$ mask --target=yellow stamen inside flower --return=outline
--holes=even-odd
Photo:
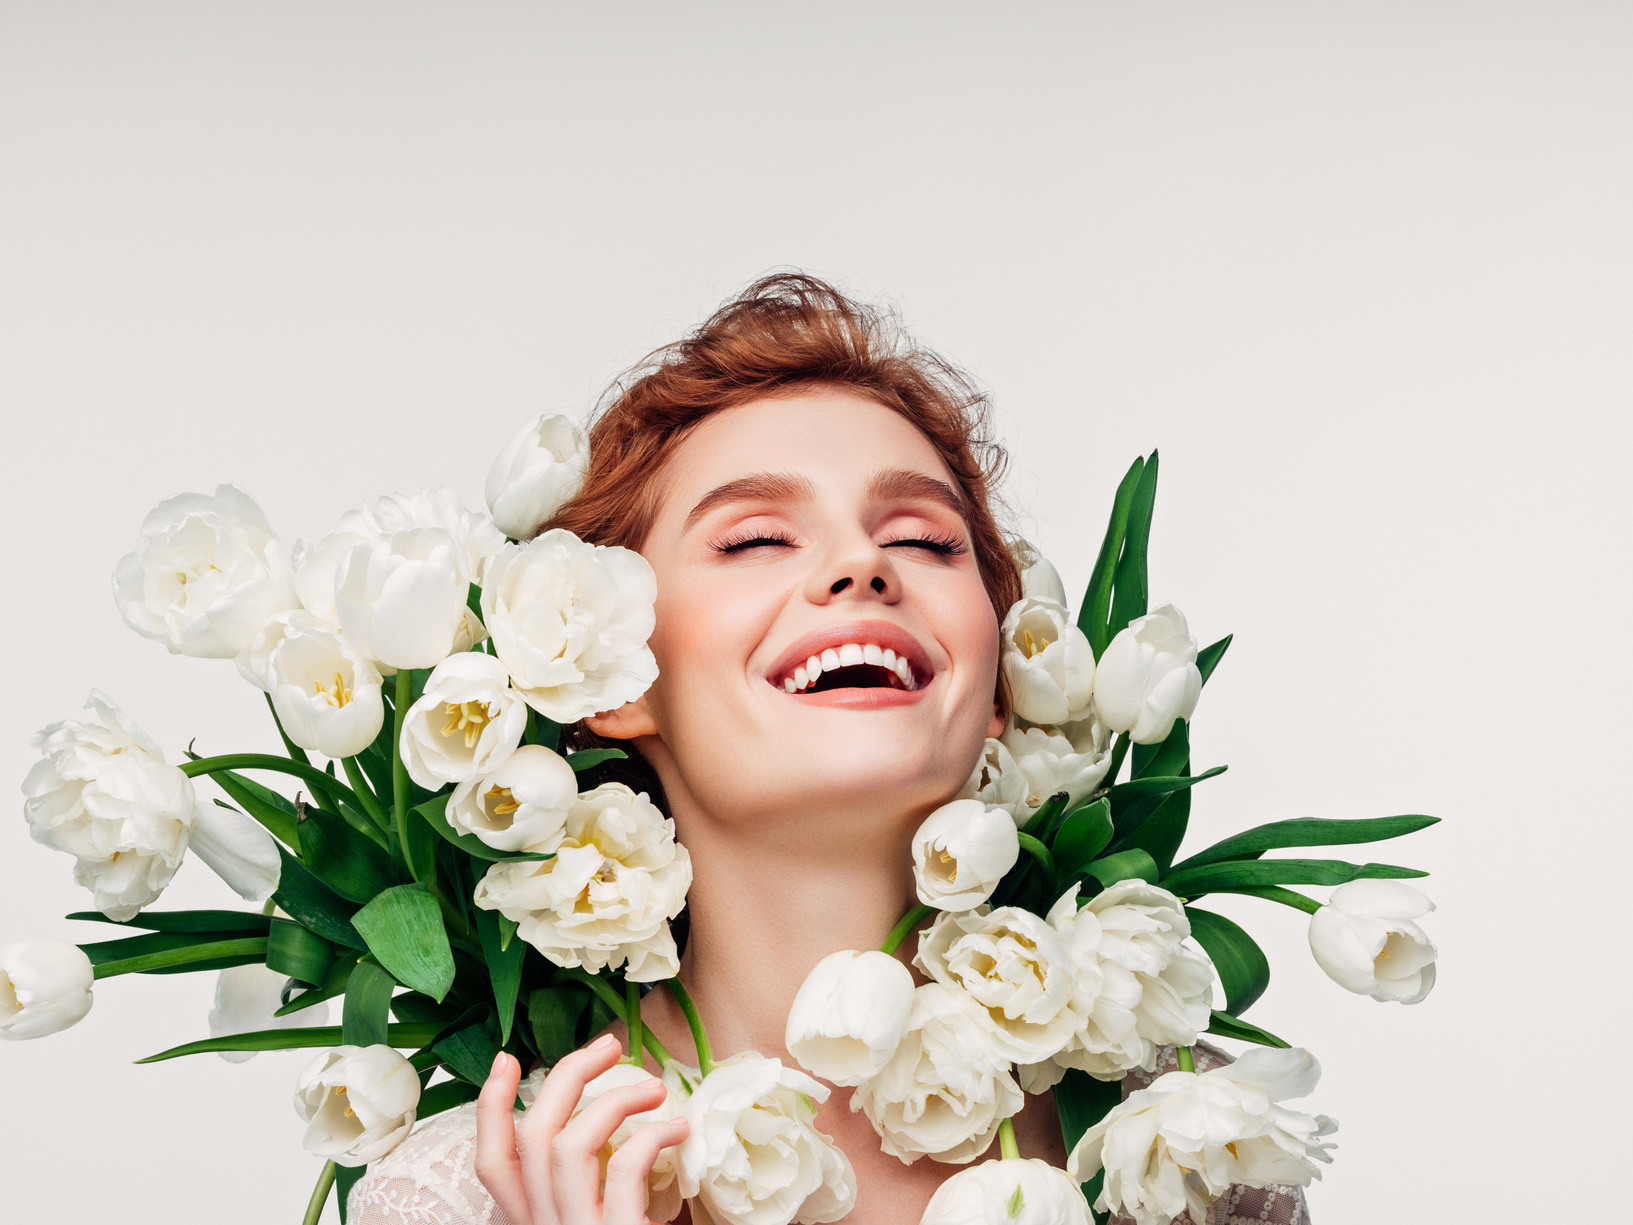
[[[521,805],[519,801],[514,799],[511,789],[493,785],[486,794],[486,798],[498,801],[493,809],[494,815],[508,815],[517,811]]]
[[[1042,653],[1048,646],[1052,645],[1052,640],[1045,637],[1035,637],[1030,630],[1024,630],[1023,635],[1023,649],[1027,658],[1032,658]]]
[[[332,689],[319,681],[314,681],[314,692],[316,696],[326,699],[329,704],[338,709],[348,705],[353,697],[353,691],[346,686],[342,673],[336,670]]]
[[[1228,1143],[1224,1146],[1230,1153],[1233,1158],[1239,1159],[1239,1155],[1236,1148],[1235,1141]]]
[[[111,855],[109,862],[111,863],[116,862],[122,853],[123,852],[117,851]]]
[[[1378,957],[1380,959],[1387,959],[1389,956],[1387,950],[1380,950]]]
[[[441,734],[446,737],[462,732],[465,748],[475,748],[483,728],[497,717],[498,713],[495,708],[479,701],[469,701],[462,703],[446,703],[445,708],[447,719]]]

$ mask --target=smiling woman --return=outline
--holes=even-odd
[[[965,854],[958,829],[931,845],[914,843],[925,818],[965,791],[987,747],[1010,723],[1000,624],[1022,596],[1022,574],[992,507],[1005,456],[988,434],[987,400],[962,374],[907,339],[888,315],[859,306],[817,279],[789,274],[757,282],[684,341],[658,352],[610,392],[591,428],[583,490],[525,536],[568,530],[587,543],[638,551],[657,580],[650,645],[658,677],[635,698],[565,729],[574,747],[633,746],[621,778],[661,803],[692,866],[678,991],[652,991],[642,1006],[644,1030],[667,1052],[690,1050],[701,1021],[700,1070],[718,1069],[678,1119],[666,1104],[689,1073],[651,1063],[669,1082],[606,1079],[628,1034],[622,1023],[524,1087],[519,1063],[501,1054],[478,1104],[433,1120],[351,1190],[351,1224],[500,1222],[516,1225],[636,1225],[653,1215],[693,1222],[845,1221],[865,1225],[915,1221],[958,1169],[1002,1143],[1004,1156],[1040,1159],[1035,1204],[1068,1197],[1037,1222],[1087,1220],[1087,1206],[1060,1172],[1067,1159],[1047,1077],[1013,1080],[1007,1059],[981,1056],[990,1035],[945,988],[920,987],[928,1011],[913,1024],[920,1064],[897,1101],[875,1086],[850,1101],[798,1071],[787,1047],[791,1010],[813,968],[867,948],[878,991],[912,997],[910,925],[897,923],[915,904],[914,860]],[[1300,1193],[1282,1188],[1248,1192],[1241,1213],[1284,1224],[1304,1219]],[[993,848],[995,880],[1014,863],[1016,837],[1006,814]],[[703,1097],[718,1092],[747,1095],[717,1123]],[[1053,999],[1047,956],[1032,949],[1016,965],[1041,965],[1040,990]],[[879,1111],[889,1111],[893,1138],[883,1144]],[[511,1109],[519,1089],[533,1104],[519,1117]],[[535,867],[511,864],[519,882]]]

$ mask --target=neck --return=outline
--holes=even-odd
[[[680,973],[699,1009],[717,1059],[748,1049],[787,1059],[784,1043],[786,1021],[797,991],[817,962],[834,951],[877,949],[914,899],[908,851],[915,820],[888,820],[873,810],[864,822],[832,820],[832,814],[800,814],[782,810],[758,820],[720,823],[682,801],[676,813],[682,841],[691,852],[694,877],[688,900],[690,927]],[[789,832],[826,826],[832,834],[819,855]]]

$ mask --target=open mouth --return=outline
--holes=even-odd
[[[882,648],[874,643],[846,643],[810,656],[781,679],[782,688],[789,694],[810,694],[842,689],[892,689],[910,692],[920,688],[920,682],[910,661],[890,648]]]

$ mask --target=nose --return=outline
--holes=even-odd
[[[847,598],[893,603],[900,598],[900,578],[887,552],[864,535],[836,548],[814,568],[808,584],[807,596],[812,602],[820,605]]]

